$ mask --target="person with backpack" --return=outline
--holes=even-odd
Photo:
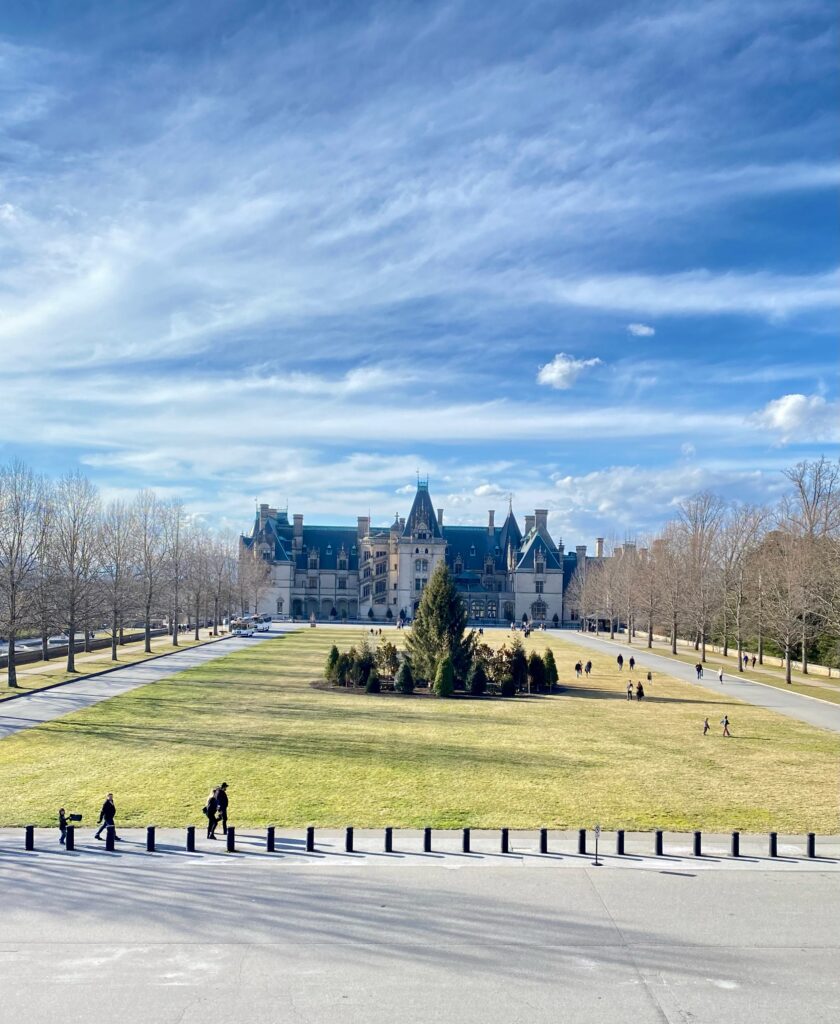
[[[723,737],[731,737],[731,734],[729,730],[729,723],[728,715],[725,715],[721,722],[722,727],[723,725]]]
[[[98,820],[99,827],[95,834],[94,838],[101,841],[102,837],[101,833],[108,828],[114,827],[116,809],[112,792],[108,793],[103,803]],[[115,841],[122,841],[120,836],[114,835]]]
[[[207,838],[215,841],[215,830],[219,820],[218,813],[218,788],[214,788],[208,795],[203,811],[208,820],[207,829]]]

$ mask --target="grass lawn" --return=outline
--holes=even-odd
[[[9,688],[6,684],[7,676],[5,667],[0,672],[0,702],[23,692],[36,690],[120,665],[135,664],[159,655],[205,643],[212,638],[210,629],[201,629],[199,642],[195,642],[193,633],[180,635],[178,648],[173,648],[170,636],[158,636],[151,639],[152,655],[145,654],[143,640],[118,647],[118,662],[111,661],[111,647],[86,653],[76,652],[76,673],[66,672],[66,654],[57,656],[50,660],[24,664],[17,667],[17,688]]]
[[[650,828],[840,833],[840,737],[657,674],[645,703],[625,701],[626,674],[617,674],[613,655],[579,652],[595,664],[590,681],[573,679],[577,649],[553,639],[565,694],[550,697],[480,700],[384,696],[312,689],[332,642],[345,649],[368,631],[321,627],[266,642],[0,742],[0,771],[4,780],[0,825],[49,824],[61,804],[94,820],[105,791],[114,790],[121,824],[198,824],[208,788],[224,779],[230,783],[231,822],[241,827],[262,825],[301,826],[565,827]],[[553,642],[551,634],[534,633],[526,645],[542,649]],[[733,739],[723,740],[718,722],[726,711],[732,722]],[[509,634],[488,630],[484,640],[498,646]],[[702,737],[703,717],[712,722],[712,734]]]

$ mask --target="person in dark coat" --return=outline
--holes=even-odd
[[[65,809],[61,807],[58,812],[58,823],[60,831],[60,838],[59,840],[60,844],[65,845],[68,825]]]
[[[632,655],[629,660],[629,668],[631,672],[634,670],[635,666],[635,659]]]
[[[623,667],[624,660],[623,655],[619,654],[616,659],[619,672]]]
[[[592,663],[589,659],[586,663],[584,668],[585,674],[588,678],[592,668]]]
[[[637,701],[643,700],[645,695],[643,686],[641,681],[638,681],[636,685],[636,697]]]
[[[102,806],[98,820],[99,828],[95,834],[95,839],[102,840],[101,832],[110,827],[114,827],[114,822],[116,813],[116,809],[112,792],[108,793]],[[114,835],[115,840],[121,841],[121,837]]]
[[[575,665],[576,677],[580,677],[582,673],[582,664],[579,660]]]
[[[222,782],[218,788],[217,793],[217,797],[219,820],[221,824],[223,835],[226,835],[227,831],[228,806],[229,800],[226,790],[228,785],[226,782]]]
[[[209,794],[205,806],[203,810],[208,820],[207,829],[207,838],[215,841],[215,830],[219,821],[218,812],[218,788],[214,788]]]

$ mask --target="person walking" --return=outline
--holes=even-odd
[[[652,675],[651,671],[648,671],[647,676],[647,682],[649,686],[652,682]]]
[[[754,654],[751,658],[751,668],[755,668],[756,664],[756,660],[757,660],[755,655]]]
[[[698,662],[695,666],[696,676],[697,680],[702,679],[703,675],[703,668],[702,663]]]
[[[66,845],[66,837],[68,824],[65,809],[61,807],[58,812],[58,824],[60,831],[60,837],[59,841],[61,845]]]
[[[203,811],[208,820],[207,829],[207,838],[215,841],[215,830],[219,820],[218,813],[218,798],[219,788],[214,788],[208,795],[206,803]]]
[[[580,678],[582,671],[582,664],[579,660],[575,665],[576,678]]]
[[[95,834],[95,839],[102,840],[101,833],[109,827],[114,827],[116,809],[112,792],[108,793],[103,803],[98,820],[99,828]],[[115,841],[122,841],[119,836],[114,835]]]
[[[723,667],[721,666],[718,673],[719,682],[722,684],[724,680],[724,676]]]
[[[638,681],[636,687],[636,697],[637,701],[641,701],[644,699],[645,695],[644,689],[641,681]]]
[[[633,686],[632,681],[628,681],[627,688],[627,700],[632,702],[633,698]]]
[[[729,727],[730,723],[727,715],[720,721],[723,726],[723,731],[722,735],[725,737],[731,737],[731,732],[730,734]]]
[[[743,666],[744,670],[746,670],[748,663],[749,659],[747,654],[745,653],[743,656]]]
[[[619,672],[622,671],[624,660],[622,654],[619,654],[616,659]]]
[[[219,819],[221,824],[223,835],[227,834],[228,807],[229,801],[227,791],[228,783],[222,782],[218,788],[217,792],[217,796]]]
[[[588,678],[590,674],[592,668],[592,664],[591,660],[588,660],[585,665],[584,669],[586,677]]]
[[[629,668],[631,672],[634,670],[635,666],[635,659],[632,655],[629,660]]]
[[[704,720],[703,732],[703,736],[707,735],[710,730],[710,726],[708,716]]]

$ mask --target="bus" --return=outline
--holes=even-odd
[[[256,624],[257,632],[268,632],[271,627],[272,618],[271,615],[263,614],[265,615],[256,615],[253,617]]]
[[[248,617],[234,619],[231,625],[231,634],[235,636],[253,636],[255,629],[255,624],[252,618]]]

